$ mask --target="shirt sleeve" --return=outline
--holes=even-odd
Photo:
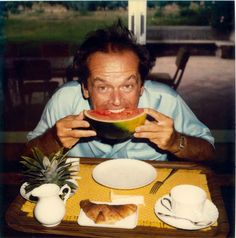
[[[144,107],[150,107],[163,114],[170,117],[174,120],[174,125],[176,130],[181,133],[192,136],[201,138],[206,140],[214,146],[214,139],[208,127],[203,123],[199,120],[190,108],[176,91],[165,85],[160,83],[150,81],[145,83],[145,89],[144,93],[141,98],[139,106]]]
[[[173,111],[174,125],[176,130],[184,134],[192,136],[201,138],[206,140],[213,145],[214,145],[214,139],[208,127],[199,120],[191,110],[189,107],[179,95],[177,95],[176,100],[176,106],[174,112]]]
[[[75,82],[69,82],[71,83],[67,84],[58,90],[52,97],[48,102],[45,107],[39,122],[34,130],[28,133],[27,138],[27,140],[31,140],[41,135],[48,129],[54,126],[56,122],[60,119],[65,117],[69,115],[74,115],[79,114],[82,110],[90,108],[87,102],[87,101],[83,99],[81,91],[81,88],[79,84]]]

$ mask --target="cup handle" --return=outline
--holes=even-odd
[[[171,212],[172,212],[172,203],[170,198],[167,198],[165,197],[161,199],[161,202],[162,206],[163,206],[168,210]]]
[[[63,200],[64,204],[65,204],[71,193],[71,189],[68,184],[65,184],[65,185],[61,187],[59,194],[60,195],[64,195],[63,198]],[[66,189],[69,189],[67,191],[63,191]]]

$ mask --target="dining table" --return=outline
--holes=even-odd
[[[154,237],[158,238],[185,237],[191,238],[198,237],[227,237],[229,230],[229,226],[224,203],[222,197],[221,191],[214,172],[209,167],[204,164],[194,162],[182,161],[144,161],[154,167],[157,173],[157,177],[155,180],[140,188],[128,189],[115,189],[108,187],[96,182],[93,177],[92,173],[95,167],[103,162],[111,160],[107,158],[79,158],[80,164],[79,176],[77,179],[78,187],[74,195],[69,198],[66,204],[66,215],[60,224],[54,227],[46,227],[39,223],[34,217],[33,209],[36,203],[26,200],[19,192],[6,211],[5,217],[7,225],[14,231],[29,234],[34,234],[38,237],[72,237],[79,237],[104,238],[108,237],[121,238],[149,238]],[[158,218],[155,212],[155,204],[164,194],[168,194],[173,186],[185,183],[187,183],[199,186],[206,190],[208,198],[217,208],[219,213],[218,219],[215,223],[208,227],[200,229],[184,229],[167,224]],[[87,199],[94,201],[109,202],[111,193],[120,196],[142,196],[144,199],[144,204],[138,205],[138,215],[136,227],[128,228],[90,225],[84,226],[79,224],[78,220],[80,212],[80,200]],[[166,180],[154,195],[149,192],[156,180],[160,176],[164,177],[174,168],[177,172]]]

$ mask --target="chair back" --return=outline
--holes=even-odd
[[[80,80],[78,78],[77,68],[75,63],[71,64],[66,68],[66,78],[67,82],[72,81],[76,78],[76,80]]]
[[[186,48],[182,47],[181,47],[178,52],[177,55],[175,63],[177,67],[178,68],[184,70],[185,67],[188,61],[190,54],[188,50]]]
[[[16,71],[19,80],[23,82],[24,81],[35,81],[33,80],[49,81],[51,78],[51,65],[49,61],[48,60],[40,59],[23,60],[25,59],[21,60],[16,60],[14,63],[14,64]]]
[[[52,76],[51,71],[51,65],[50,61],[43,59],[21,59],[19,60],[15,60],[14,63],[15,73],[17,77],[19,90],[21,98],[23,103],[26,103],[25,96],[26,95],[28,95],[29,100],[29,103],[31,103],[31,99],[32,93],[37,92],[42,92],[46,95],[47,92],[50,96],[53,92],[58,86],[58,82],[53,81],[51,80]],[[43,97],[46,99],[46,96]]]
[[[42,53],[43,57],[69,57],[70,55],[70,47],[68,43],[60,42],[47,42],[42,44]]]
[[[181,47],[178,52],[177,55],[175,63],[177,68],[173,78],[173,88],[176,90],[180,83],[184,72],[185,68],[190,56],[190,52],[186,49],[187,48]]]

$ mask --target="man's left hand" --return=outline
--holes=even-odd
[[[141,126],[136,128],[136,131],[134,135],[137,138],[144,138],[148,139],[162,150],[166,150],[172,152],[172,153],[178,150],[177,142],[178,134],[174,127],[174,123],[173,119],[163,114],[152,109],[145,109],[145,112],[153,118],[152,122],[151,120],[146,119],[145,124]]]

